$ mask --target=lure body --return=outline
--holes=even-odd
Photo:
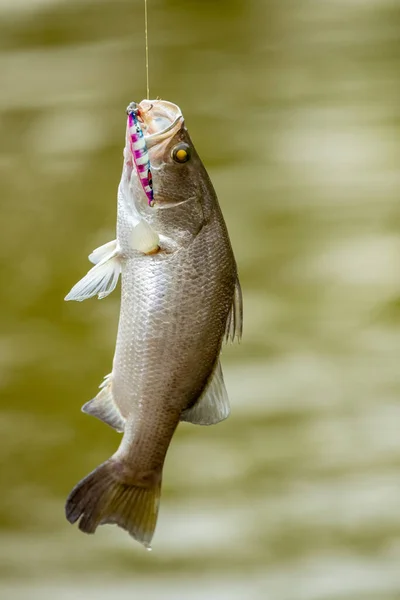
[[[135,102],[133,102],[127,107],[128,121],[128,132],[132,156],[142,187],[147,197],[149,206],[153,206],[154,199],[151,168],[150,163],[149,156],[143,132],[139,122],[140,114],[140,110]]]

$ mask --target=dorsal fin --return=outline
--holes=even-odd
[[[215,424],[227,418],[230,413],[230,408],[229,401],[223,378],[222,368],[219,359],[214,371],[209,380],[205,389],[200,397],[193,406],[182,412],[181,417],[181,421],[190,422],[194,424],[205,425],[210,425]]]

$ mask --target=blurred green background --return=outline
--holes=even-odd
[[[216,187],[236,252],[245,299],[245,324],[243,344],[225,348],[222,361],[232,405],[232,418],[213,428],[180,425],[167,458],[161,512],[151,554],[115,527],[100,528],[95,537],[85,536],[64,520],[64,500],[74,483],[117,449],[119,434],[79,411],[110,370],[118,320],[119,291],[102,302],[64,303],[63,297],[89,267],[88,252],[114,237],[117,187],[122,165],[126,104],[145,97],[143,2],[138,0],[0,0],[0,176],[2,265],[0,363],[1,394],[0,597],[9,600],[101,600],[107,598],[257,600],[393,600],[400,597],[400,371],[400,240],[400,108],[400,5],[386,0],[228,0],[149,0],[150,92],[181,106],[189,131]]]

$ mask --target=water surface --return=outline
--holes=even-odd
[[[102,302],[63,303],[64,295],[89,267],[89,251],[114,237],[117,186],[121,169],[126,104],[145,95],[142,1],[0,0],[0,194],[2,205],[2,276],[0,357],[2,474],[0,504],[0,597],[15,600],[138,598],[242,600],[393,600],[400,596],[400,467],[399,208],[399,14],[394,1],[277,2],[273,0],[183,2],[179,0],[150,0],[150,94],[174,101],[182,108],[190,133],[215,183],[237,256],[245,300],[245,332],[242,345],[224,349],[223,366],[232,405],[232,418],[216,427],[198,428],[182,423],[171,447],[165,469],[162,508],[151,554],[146,552],[118,528],[100,528],[95,537],[84,536],[64,520],[63,505],[71,486],[116,449],[119,435],[79,411],[110,370],[118,317],[119,291]]]

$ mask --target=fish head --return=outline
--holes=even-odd
[[[199,197],[201,190],[201,183],[204,179],[205,170],[200,158],[197,154],[185,125],[182,113],[178,106],[170,102],[158,100],[144,100],[138,105],[142,122],[142,127],[149,155],[153,180],[154,208],[167,208],[175,206]]]

